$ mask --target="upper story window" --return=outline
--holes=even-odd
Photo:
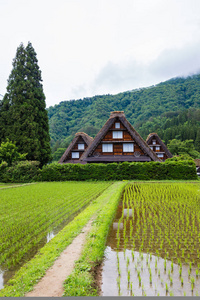
[[[156,145],[156,140],[152,140],[152,144],[155,145]]]
[[[161,153],[156,155],[159,156],[157,157],[163,158],[164,156],[165,155]]]
[[[102,144],[102,152],[113,152],[113,144]]]
[[[134,144],[132,143],[127,143],[125,144],[124,142],[123,147],[123,152],[134,152]]]
[[[112,134],[113,139],[122,139],[123,137],[123,131],[113,131]]]
[[[115,128],[118,129],[120,128],[120,122],[116,122],[115,124]]]
[[[156,151],[159,151],[160,150],[160,146],[156,146]]]
[[[79,152],[72,152],[71,155],[72,155],[72,159],[79,158]]]
[[[84,143],[79,143],[78,146],[78,150],[84,150],[85,148],[85,147]]]

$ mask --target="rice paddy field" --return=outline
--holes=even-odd
[[[14,187],[11,185],[0,184],[0,247],[0,290],[20,267],[34,256],[38,250],[51,240],[55,235],[79,213],[109,187],[112,183],[104,182],[53,182],[49,183],[40,183]]]
[[[103,296],[168,296],[200,296],[200,183],[180,183],[171,182],[155,183],[151,182],[141,183],[130,183],[125,187],[119,207],[108,238],[102,274],[102,284],[101,288]]]

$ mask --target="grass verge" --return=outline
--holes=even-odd
[[[126,183],[124,182],[116,182],[110,186],[82,212],[70,223],[62,230],[47,244],[42,248],[34,258],[22,267],[8,283],[6,287],[0,291],[0,297],[23,297],[27,292],[31,291],[36,283],[44,276],[47,269],[52,266],[55,260],[61,253],[73,240],[81,231],[81,230],[87,223],[94,214],[97,214],[97,219],[94,224],[98,225],[99,216],[101,216],[103,211],[109,212],[110,207],[112,207],[114,216],[114,210],[118,203],[118,199],[121,192]],[[102,248],[101,253],[102,258],[105,241],[103,245],[99,244],[100,248]],[[108,221],[105,219],[105,224],[109,225]],[[91,243],[93,240],[92,235],[91,237]],[[110,230],[108,226],[107,231]],[[110,221],[112,218],[110,215]],[[102,239],[100,242],[102,243]],[[98,255],[97,258],[98,261]]]
[[[102,261],[104,255],[104,251],[106,246],[106,242],[110,227],[115,215],[118,205],[121,193],[126,183],[118,183],[114,185],[115,192],[111,194],[105,195],[109,200],[101,209],[95,221],[93,222],[91,230],[87,237],[87,240],[84,249],[80,258],[76,263],[73,271],[69,277],[66,280],[64,284],[64,290],[65,288],[64,296],[70,297],[71,296],[98,296],[98,288],[95,283],[95,269]]]

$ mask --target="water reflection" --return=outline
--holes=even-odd
[[[144,296],[168,296],[166,295],[183,296],[185,295],[190,296],[200,295],[200,276],[196,276],[195,268],[192,268],[190,276],[188,276],[188,272],[189,266],[185,264],[182,267],[182,272],[180,277],[180,268],[178,264],[173,264],[173,271],[172,268],[172,261],[163,259],[163,258],[145,253],[129,250],[117,252],[108,246],[105,252],[105,259],[103,264],[102,277],[102,284],[101,288],[102,292],[102,296]],[[195,281],[193,292],[191,289],[191,283],[193,277]],[[119,281],[120,283],[120,292],[119,289]],[[150,272],[151,274],[151,280],[150,277]],[[181,282],[182,279],[183,285]],[[120,271],[120,278],[119,274]]]

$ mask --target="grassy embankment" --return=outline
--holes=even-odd
[[[14,278],[10,280],[8,285],[2,290],[0,292],[0,297],[23,297],[27,292],[32,290],[34,286],[45,273],[48,268],[53,265],[54,261],[60,254],[73,240],[81,231],[94,214],[98,217],[95,222],[94,220],[93,227],[100,228],[101,238],[98,240],[98,235],[90,236],[89,241],[92,243],[90,249],[90,256],[93,253],[92,259],[90,258],[91,267],[87,267],[85,271],[88,275],[87,286],[82,293],[89,295],[91,292],[91,286],[93,283],[92,275],[89,271],[94,265],[103,255],[105,246],[106,238],[109,228],[111,222],[118,204],[119,197],[125,184],[122,182],[116,182],[107,188],[99,197],[92,201],[92,203],[61,231],[47,244],[43,247],[33,259],[27,263],[15,274]],[[102,216],[104,219],[104,229],[99,225],[102,223]],[[92,245],[94,250],[95,243],[97,248],[97,249],[92,252]],[[97,289],[92,293],[97,296]],[[77,295],[81,291],[76,291]],[[96,255],[94,255],[94,251],[96,251]],[[97,239],[95,242],[94,239]],[[85,259],[84,264],[85,266]]]

